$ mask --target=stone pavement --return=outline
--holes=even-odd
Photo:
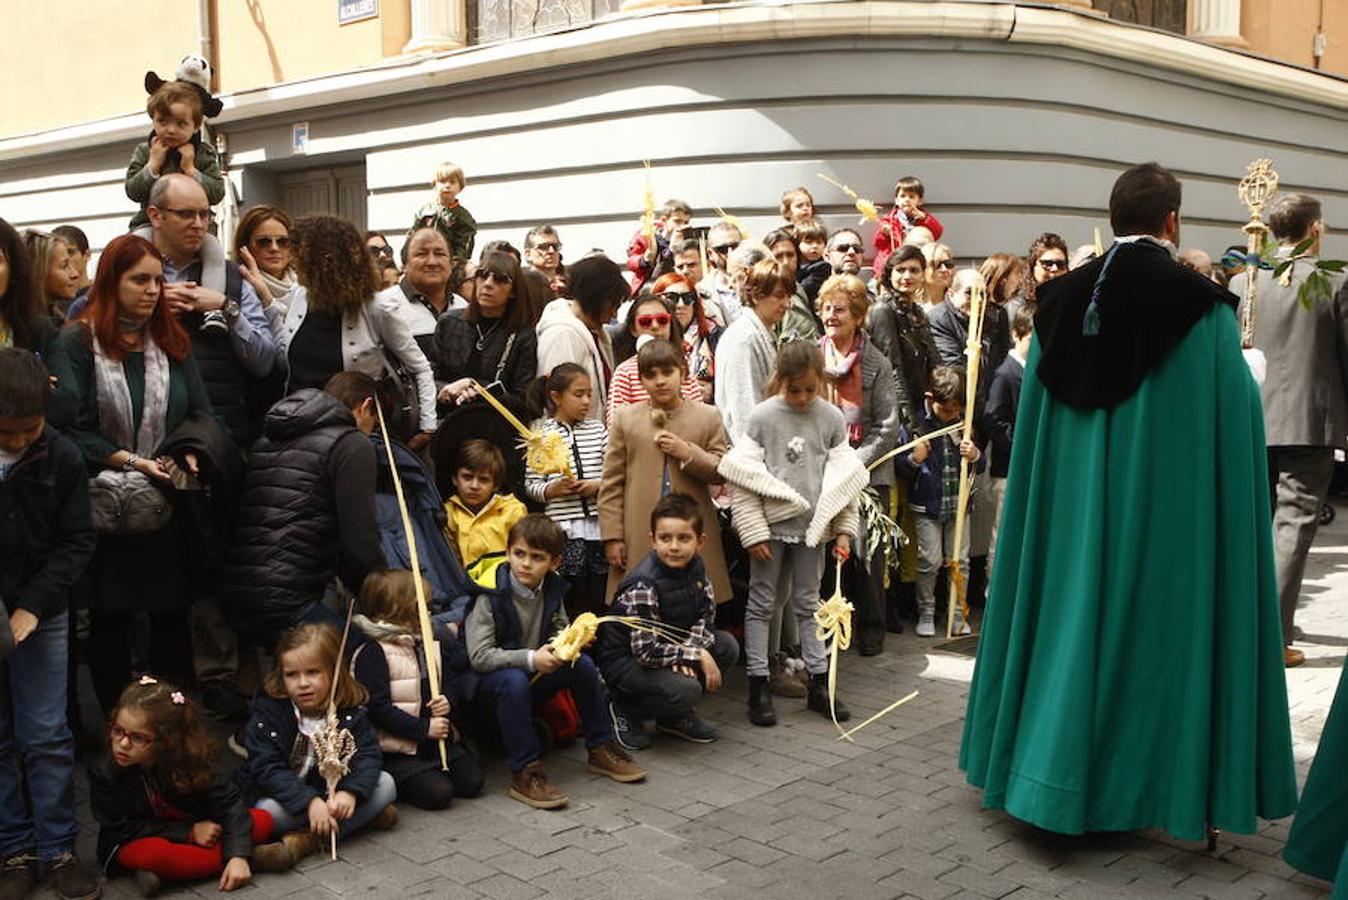
[[[744,719],[744,671],[732,672],[727,689],[706,704],[705,715],[721,729],[721,741],[705,747],[664,739],[638,757],[651,772],[647,784],[622,786],[588,773],[578,746],[557,752],[546,761],[549,773],[573,797],[569,809],[539,812],[507,798],[504,766],[491,765],[485,795],[438,814],[402,807],[402,821],[394,832],[359,835],[340,846],[340,859],[310,858],[293,873],[260,876],[245,897],[527,899],[538,897],[639,900],[764,897],[776,900],[847,898],[1067,900],[1192,900],[1197,897],[1243,900],[1326,897],[1325,886],[1294,872],[1278,859],[1288,822],[1267,823],[1256,836],[1223,835],[1215,854],[1154,832],[1071,838],[1038,831],[997,812],[987,812],[955,766],[972,661],[906,635],[890,637],[880,658],[843,657],[840,689],[860,719],[916,688],[921,696],[858,735],[854,745],[836,741],[831,723],[803,709],[803,701],[778,701],[781,725],[756,729]],[[1334,692],[1348,639],[1348,509],[1320,534],[1309,567],[1302,614],[1308,664],[1287,674],[1299,772],[1303,781]],[[136,897],[132,882],[122,877],[108,884],[109,897]],[[205,883],[164,894],[218,896],[214,883]],[[83,834],[80,849],[92,859],[92,834]]]

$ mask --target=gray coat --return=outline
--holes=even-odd
[[[896,447],[899,425],[899,411],[895,396],[893,368],[885,355],[871,340],[866,340],[861,358],[863,394],[863,438],[855,449],[862,462],[868,466],[876,459]],[[870,485],[875,487],[894,485],[895,475],[893,459],[871,471]]]
[[[1348,285],[1341,274],[1332,279],[1334,295],[1331,301],[1317,302],[1310,311],[1301,306],[1296,296],[1312,265],[1298,261],[1289,285],[1280,286],[1268,270],[1258,271],[1254,346],[1265,354],[1268,368],[1262,391],[1267,446],[1318,446],[1345,447],[1348,434]],[[1231,280],[1230,289],[1243,299],[1247,274],[1243,273]]]

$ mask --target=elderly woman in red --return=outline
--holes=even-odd
[[[191,645],[187,623],[190,536],[195,531],[176,520],[173,477],[194,474],[198,460],[189,454],[178,463],[161,454],[166,439],[192,415],[211,416],[211,406],[190,349],[190,339],[162,299],[164,261],[152,243],[130,234],[112,240],[102,253],[85,309],[61,331],[54,345],[52,367],[58,378],[58,397],[66,395],[54,408],[72,411],[53,422],[82,449],[91,476],[107,471],[127,474],[125,484],[162,493],[166,514],[156,526],[132,532],[103,530],[88,575],[92,625],[90,664],[97,694],[104,709],[110,711],[131,675],[130,631],[134,613],[147,613],[150,626],[149,664],[155,672],[171,673],[183,682],[191,680]]]

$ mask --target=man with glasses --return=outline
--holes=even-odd
[[[859,233],[850,229],[841,229],[830,235],[828,243],[828,258],[834,274],[859,275],[864,259],[864,245]]]
[[[210,237],[207,230],[214,219],[204,189],[192,178],[179,174],[161,176],[152,189],[148,209],[150,232],[143,235],[153,242],[164,258],[164,286],[162,298],[192,335],[192,354],[197,362],[213,408],[241,446],[247,446],[256,435],[256,423],[246,421],[245,400],[250,380],[269,376],[278,357],[277,346],[258,295],[234,262],[225,261],[219,266],[203,263],[202,247]],[[207,315],[216,315],[223,328],[205,327]]]
[[[547,278],[554,299],[566,291],[562,258],[562,244],[556,230],[550,225],[545,224],[536,227],[527,232],[524,243],[524,260],[528,267],[540,273]]]
[[[720,321],[727,326],[739,316],[743,308],[736,290],[727,272],[727,261],[730,253],[738,247],[743,239],[740,230],[734,225],[725,221],[717,221],[709,230],[706,242],[706,269],[696,285],[698,291],[704,300],[704,312],[711,316],[714,310]]]
[[[365,236],[365,244],[370,253],[377,263],[381,263],[385,261],[393,261],[394,256],[393,249],[384,236],[376,231],[366,231]]]

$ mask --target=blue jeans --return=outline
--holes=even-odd
[[[72,850],[77,833],[74,792],[74,744],[67,720],[67,667],[69,651],[69,617],[64,611],[46,618],[0,665],[0,859],[34,847],[42,860],[50,860]],[[25,784],[31,804],[31,816],[24,798]]]
[[[583,653],[572,665],[563,664],[557,671],[543,675],[531,685],[532,673],[516,668],[499,669],[482,676],[478,694],[493,704],[500,731],[508,756],[508,765],[513,774],[540,758],[541,753],[533,725],[533,705],[566,688],[571,689],[581,720],[587,748],[592,749],[615,739],[597,669],[589,657]]]
[[[374,791],[369,798],[357,803],[351,818],[339,823],[339,836],[348,835],[360,829],[397,798],[397,792],[394,780],[387,772],[381,772]],[[294,831],[309,830],[307,810],[297,815],[287,811],[274,799],[264,796],[254,806],[269,813],[273,819],[273,833],[276,838]]]

